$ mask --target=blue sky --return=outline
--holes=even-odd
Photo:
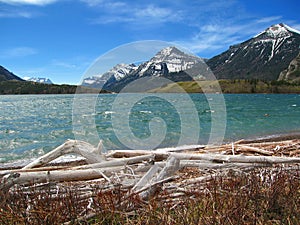
[[[296,29],[300,30],[299,4],[296,0],[277,1],[279,0],[251,1],[225,0],[141,0],[137,1],[133,0],[28,0],[0,0],[0,64],[21,77],[29,76],[50,78],[54,83],[66,83],[75,84],[79,82],[82,76],[94,60],[108,51],[121,45],[136,41],[147,40],[159,40],[176,43],[188,49],[201,57],[209,58],[226,50],[229,46],[246,40],[273,24],[283,22]]]

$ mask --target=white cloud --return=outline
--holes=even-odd
[[[171,7],[161,7],[157,5],[153,4],[139,4],[135,2],[128,2],[105,0],[81,0],[81,2],[86,3],[89,7],[93,7],[96,11],[98,8],[100,16],[97,18],[91,19],[90,21],[95,24],[123,23],[143,24],[145,25],[180,21],[182,17],[181,14],[181,10],[176,10],[170,6]]]
[[[281,17],[268,17],[266,18],[262,18],[258,20],[253,19],[241,22],[239,21],[234,22],[230,22],[225,20],[219,23],[202,25],[204,26],[198,28],[198,32],[188,39],[186,40],[175,42],[181,45],[200,55],[204,52],[209,53],[210,51],[213,55],[217,54],[215,52],[219,50],[220,51],[226,50],[230,46],[244,41],[250,38],[264,30],[271,25],[270,22],[279,22]]]
[[[55,66],[62,67],[68,69],[74,69],[78,67],[75,65],[75,64],[67,62],[57,60],[53,60],[52,64]]]
[[[1,58],[11,58],[24,57],[37,54],[39,52],[36,49],[28,47],[17,47],[15,48],[9,49],[2,52],[1,54]]]
[[[282,16],[270,16],[272,17],[267,17],[259,19],[255,22],[259,23],[269,23],[277,21],[282,19]]]
[[[41,6],[51,4],[58,1],[59,0],[0,0],[0,4],[1,2],[4,3],[14,5],[18,4],[23,5],[34,5]]]
[[[31,12],[20,10],[16,10],[12,9],[14,10],[0,10],[0,18],[21,18],[19,17],[24,18],[31,18],[35,15]]]
[[[149,5],[144,8],[136,10],[135,9],[135,13],[136,17],[141,18],[153,18],[165,18],[173,14],[171,10],[166,8],[161,8],[153,5]]]
[[[90,7],[98,6],[99,5],[103,3],[103,0],[82,0],[80,1],[86,4]]]

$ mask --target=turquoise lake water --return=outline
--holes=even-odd
[[[294,94],[231,94],[220,95],[186,94],[172,94],[142,95],[137,98],[137,94],[126,94],[120,95],[107,94],[103,95],[80,95],[79,100],[74,107],[74,95],[26,95],[0,96],[0,162],[6,162],[33,158],[43,154],[63,143],[68,139],[80,139],[88,141],[95,145],[102,139],[107,150],[117,149],[170,147],[185,144],[207,144],[213,135],[222,135],[224,129],[224,137],[217,137],[225,142],[242,139],[250,139],[265,136],[294,133],[300,132],[300,95]],[[224,102],[221,101],[224,95]]]

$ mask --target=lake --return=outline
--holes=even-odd
[[[215,143],[220,141],[227,142],[242,139],[250,139],[265,136],[295,133],[300,132],[300,95],[294,94],[227,94],[223,95],[213,94],[208,95],[198,94],[104,94],[100,95],[0,95],[0,162],[7,162],[30,159],[46,153],[69,139],[78,139],[87,141],[95,145],[102,139],[106,149],[149,149],[182,145]]]

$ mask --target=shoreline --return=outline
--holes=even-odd
[[[255,138],[252,138],[242,139],[241,142],[246,144],[250,143],[254,143],[271,142],[276,142],[285,141],[289,140],[300,139],[300,132],[291,132],[291,133],[273,134],[274,135],[259,136]],[[229,143],[233,142],[231,141],[232,142],[227,142]],[[239,141],[238,139],[237,141]]]
[[[237,143],[242,144],[260,143],[277,142],[300,139],[300,132],[290,132],[292,133],[277,134],[271,135],[261,136],[254,138],[241,139],[237,140],[228,141],[224,141],[222,145],[226,145],[237,142]],[[81,156],[77,156],[77,155],[72,154],[67,156],[63,156],[57,159],[50,163],[49,162],[50,166],[63,165],[72,165],[81,164],[85,161],[84,160]],[[36,159],[37,158],[34,158],[30,159],[25,159],[13,161],[4,162],[0,163],[0,170],[14,169],[18,169],[23,167],[32,161]],[[175,149],[184,149],[186,146],[186,150],[187,150],[196,146],[198,145],[184,145],[185,146],[175,146],[177,147],[172,146],[160,148],[158,149],[160,150]],[[108,150],[107,152],[114,151],[112,150]],[[200,146],[208,146],[206,145],[199,145]],[[121,151],[123,150],[119,150],[117,151]],[[125,150],[123,151],[127,151],[129,150]]]

